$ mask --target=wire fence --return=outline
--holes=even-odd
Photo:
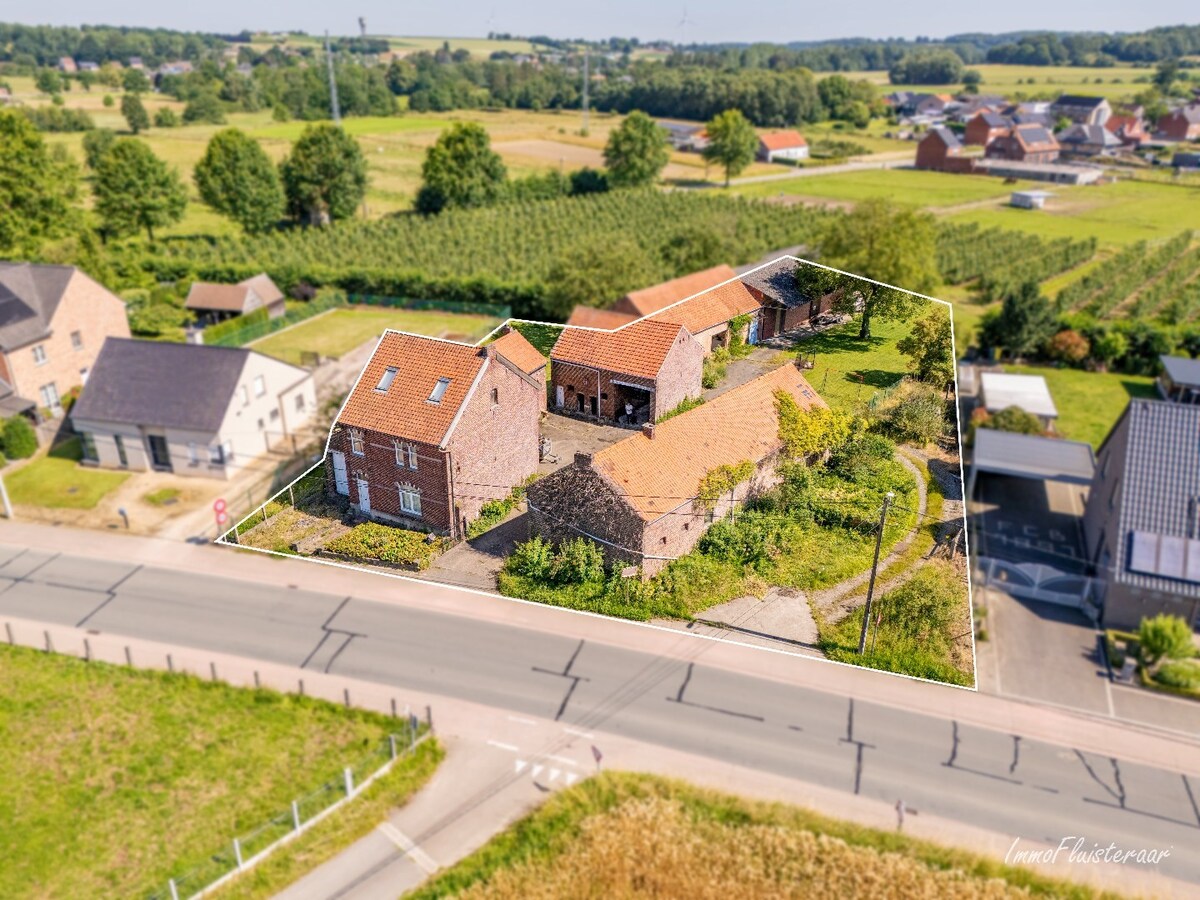
[[[348,303],[346,295],[340,292],[334,292],[306,302],[302,305],[294,306],[281,316],[257,321],[248,321],[241,327],[232,326],[236,319],[206,329],[204,335],[204,343],[210,346],[239,347],[256,340],[334,309],[345,307]]]
[[[327,494],[325,487],[325,468],[322,460],[311,466],[292,482],[273,494],[267,496],[261,503],[246,509],[243,518],[232,517],[234,527],[227,530],[219,539],[234,542],[243,535],[287,509],[310,510],[316,514],[331,516],[337,515],[336,503]]]
[[[412,714],[399,730],[389,734],[364,754],[314,790],[293,800],[288,806],[257,826],[230,839],[229,843],[186,871],[169,879],[166,884],[147,896],[147,900],[178,900],[201,897],[236,876],[252,868],[280,847],[299,836],[334,811],[350,801],[375,780],[386,774],[397,761],[410,755],[429,734],[427,726]]]

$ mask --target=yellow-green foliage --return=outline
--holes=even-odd
[[[844,443],[854,430],[854,420],[851,415],[824,407],[815,407],[810,410],[803,410],[790,395],[780,389],[775,395],[780,438],[783,442],[786,454],[793,459],[802,459]]]
[[[705,509],[712,510],[720,497],[751,477],[755,469],[754,463],[749,460],[744,460],[734,465],[724,464],[707,472],[700,481],[697,492],[697,499]]]

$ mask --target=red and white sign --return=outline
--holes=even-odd
[[[219,515],[224,514],[227,508],[227,504],[224,498],[217,498],[213,503],[212,507],[215,513]]]
[[[217,525],[220,526],[224,524],[229,521],[229,516],[225,511],[221,510],[216,512],[215,516]]]

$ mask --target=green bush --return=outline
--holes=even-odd
[[[529,541],[517,544],[505,565],[506,570],[521,576],[541,581],[548,579],[554,555],[552,544],[536,536]]]
[[[899,436],[919,444],[930,444],[940,439],[947,427],[946,404],[936,390],[925,386],[926,390],[917,390],[900,400],[890,414],[888,423]]]
[[[28,420],[22,415],[15,415],[4,421],[2,435],[2,448],[4,455],[11,459],[22,459],[32,457],[37,450],[37,440],[36,433]]]
[[[237,334],[243,330],[251,327],[265,325],[269,319],[269,310],[265,307],[261,307],[249,313],[232,317],[207,327],[204,331],[204,340],[207,345],[220,345],[223,340]]]
[[[1141,651],[1142,662],[1152,668],[1162,660],[1183,660],[1196,655],[1196,648],[1192,640],[1192,629],[1183,617],[1160,614],[1153,617],[1144,618],[1140,624],[1138,635]]]
[[[1162,665],[1154,676],[1155,680],[1167,686],[1190,691],[1200,691],[1200,665],[1192,661],[1175,660]]]
[[[563,542],[558,548],[550,566],[549,577],[555,582],[561,584],[579,584],[602,579],[605,575],[603,554],[595,542],[579,537]]]
[[[443,548],[443,542],[439,539],[431,539],[427,534],[373,522],[366,522],[358,525],[345,534],[327,543],[324,549],[330,553],[360,560],[375,560],[423,570],[429,566]]]

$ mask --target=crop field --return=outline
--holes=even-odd
[[[1015,187],[997,178],[972,175],[948,175],[944,173],[904,168],[873,169],[824,175],[814,174],[733,187],[738,194],[750,197],[774,197],[785,195],[854,202],[876,197],[883,197],[896,202],[929,208],[950,207],[985,200],[1007,197]]]
[[[1153,68],[1141,68],[1129,66],[1117,66],[1110,68],[1087,68],[1064,66],[1031,66],[992,64],[980,64],[965,67],[980,72],[983,77],[979,92],[1053,97],[1063,92],[1107,97],[1111,100],[1129,96],[1143,90],[1153,74]],[[909,86],[905,85],[890,86],[887,71],[859,71],[842,73],[851,78],[862,78],[882,86],[884,90],[907,89],[931,92],[956,92],[962,89],[962,84]]]

